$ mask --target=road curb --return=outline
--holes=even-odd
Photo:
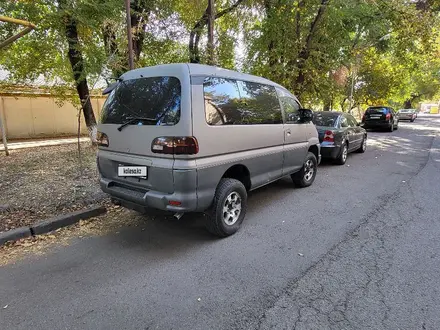
[[[21,227],[15,229],[9,230],[0,234],[0,246],[4,244],[9,241],[15,241],[20,239],[38,235],[50,232],[60,228],[68,226],[76,223],[81,220],[85,220],[90,218],[104,214],[106,212],[106,208],[102,206],[92,208],[88,209],[74,212],[54,217],[31,226]]]
[[[32,235],[31,232],[30,227],[26,226],[27,227],[21,227],[4,232],[0,233],[0,246],[4,244],[9,241],[15,241],[20,239],[29,237]]]
[[[30,227],[30,230],[33,236],[50,232],[63,227],[68,226],[83,220],[100,215],[106,212],[106,208],[101,206],[89,209],[78,211],[55,217],[44,221]]]

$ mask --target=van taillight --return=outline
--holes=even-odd
[[[386,114],[386,118],[388,121],[391,117],[391,114],[389,113]]]
[[[97,142],[98,146],[108,147],[109,145],[109,141],[108,136],[104,133],[98,131],[97,134]]]
[[[199,150],[198,143],[195,137],[158,137],[153,140],[152,144],[151,149],[153,153],[169,154],[180,155],[190,155],[197,154]]]

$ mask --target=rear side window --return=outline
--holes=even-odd
[[[210,78],[205,80],[204,85],[205,115],[206,120],[209,125],[230,125],[240,123],[242,119],[241,114],[238,109],[238,104],[240,100],[240,96],[237,82],[233,80],[221,78]]]
[[[209,125],[246,125],[269,124],[282,124],[282,119],[281,108],[274,87],[257,83],[241,81],[230,79],[209,77],[205,79],[204,85],[205,113],[206,120]]]
[[[133,125],[174,125],[178,123],[180,119],[181,101],[181,85],[179,79],[175,77],[148,77],[121,81],[108,97],[103,107],[101,118],[101,123],[106,124],[122,124],[131,121]]]
[[[348,121],[349,126],[351,127],[355,127],[357,126],[357,122],[355,118],[352,116],[347,114],[345,115]]]
[[[340,126],[343,127],[349,127],[349,125],[348,121],[346,117],[342,116],[340,120]]]

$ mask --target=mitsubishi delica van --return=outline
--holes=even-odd
[[[206,227],[214,234],[223,237],[234,234],[239,228],[246,214],[248,192],[289,175],[297,187],[308,187],[314,182],[320,158],[320,146],[317,131],[312,122],[313,112],[302,108],[296,97],[283,87],[263,78],[209,66],[193,64],[170,64],[132,70],[122,75],[111,88],[102,110],[98,131],[99,150],[97,159],[102,190],[110,195],[114,201],[128,208],[144,212],[151,208],[173,212],[178,219],[186,212],[206,212]]]

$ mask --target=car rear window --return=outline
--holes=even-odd
[[[338,115],[330,114],[315,113],[312,121],[316,126],[335,127],[337,121]]]
[[[101,123],[106,124],[123,124],[133,119],[133,125],[174,125],[178,123],[180,119],[181,99],[181,85],[179,79],[175,77],[162,76],[164,77],[153,77],[134,79],[121,81],[108,97],[103,107],[101,118]]]
[[[368,108],[366,111],[366,113],[371,114],[384,114],[388,113],[388,109],[384,107],[375,107],[373,108]]]

